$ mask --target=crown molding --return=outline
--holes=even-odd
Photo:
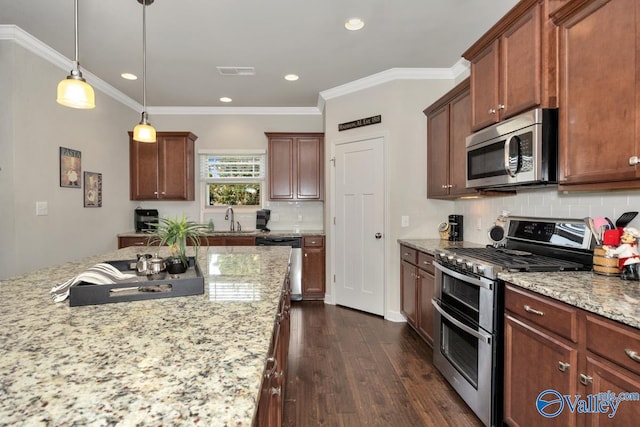
[[[147,106],[147,110],[149,114],[162,115],[321,115],[322,111],[315,107],[203,107],[191,106],[177,107],[155,106]]]
[[[185,106],[179,107],[147,106],[148,113],[158,115],[323,115],[326,100],[346,95],[396,80],[421,79],[431,80],[442,79],[457,79],[469,73],[469,63],[462,58],[450,68],[394,68],[369,76],[320,92],[317,107],[195,107]],[[10,40],[61,69],[67,71],[71,69],[73,60],[69,59],[16,25],[0,25],[0,40]],[[94,88],[111,97],[115,100],[138,112],[142,111],[142,105],[95,75],[83,67],[82,71],[85,78]]]
[[[0,25],[0,40],[11,40],[20,46],[40,57],[57,67],[68,72],[71,70],[73,60],[69,59],[16,25]],[[138,111],[142,111],[142,105],[129,97],[92,73],[82,66],[83,78],[97,90],[98,90],[134,110]]]

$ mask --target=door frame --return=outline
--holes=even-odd
[[[329,187],[332,193],[325,198],[325,202],[330,202],[328,215],[325,219],[326,228],[331,230],[327,237],[327,246],[328,252],[326,269],[329,273],[326,277],[326,289],[331,291],[325,294],[325,304],[336,305],[334,278],[336,261],[336,250],[335,227],[333,220],[336,214],[336,192],[335,165],[336,146],[380,138],[382,142],[383,170],[383,225],[384,229],[383,240],[383,282],[384,318],[388,319],[389,296],[387,275],[389,270],[387,264],[391,256],[392,245],[389,241],[390,220],[388,214],[389,210],[388,171],[388,151],[389,131],[384,131],[368,133],[357,136],[332,139],[328,144],[330,149],[326,164],[329,170],[326,175],[329,179]]]

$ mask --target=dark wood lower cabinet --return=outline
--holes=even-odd
[[[323,300],[325,293],[325,251],[324,236],[303,236],[302,253],[302,296],[303,300]]]
[[[406,246],[401,246],[401,311],[407,319],[408,324],[417,331],[420,335],[429,345],[433,346],[433,320],[434,310],[431,301],[433,297],[435,281],[434,277],[433,256]]]
[[[604,403],[602,394],[640,393],[640,331],[628,326],[508,284],[505,291],[505,341],[504,422],[511,426],[552,425],[564,426],[637,425],[640,418],[640,401],[621,401],[614,416],[610,408],[602,405],[593,412],[595,398]],[[542,410],[545,414],[554,416],[545,417],[537,410],[538,396],[548,390],[542,399],[547,402],[558,400]]]
[[[263,382],[261,387],[254,427],[281,427],[284,409],[284,401],[287,373],[287,361],[289,349],[291,296],[289,279],[287,278],[283,291],[274,327],[271,343],[263,377]]]

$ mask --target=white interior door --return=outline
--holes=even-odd
[[[383,137],[336,145],[335,152],[335,273],[335,300],[337,304],[379,315],[384,315],[385,290],[384,285],[384,182]]]

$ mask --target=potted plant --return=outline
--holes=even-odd
[[[188,244],[195,247],[196,257],[200,246],[200,237],[206,230],[206,226],[188,220],[184,214],[181,219],[175,218],[160,218],[158,223],[152,223],[153,228],[149,231],[154,235],[149,238],[149,245],[165,245],[169,246],[172,256],[165,260],[167,271],[171,274],[175,274],[184,273],[188,267],[188,259],[186,253],[186,248]]]

